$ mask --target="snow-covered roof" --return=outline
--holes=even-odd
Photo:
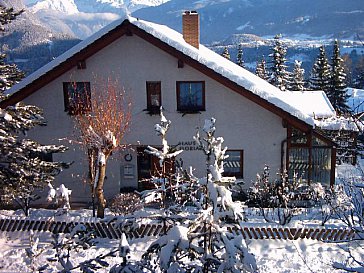
[[[160,25],[128,16],[125,17],[115,21],[75,46],[29,76],[11,88],[7,93],[13,94],[22,89],[43,75],[64,62],[68,59],[111,31],[127,20],[132,24],[148,33],[191,58],[195,60],[218,73],[256,95],[286,112],[312,126],[316,126],[310,111],[305,110],[306,106],[311,103],[301,101],[302,95],[295,92],[284,92],[243,68],[230,61],[202,45],[198,49],[192,46],[185,41],[180,33],[164,25]],[[326,102],[322,107],[328,108]],[[319,101],[324,102],[324,100]]]
[[[293,107],[295,107],[308,115],[316,119],[328,118],[333,117],[336,115],[335,109],[334,109],[324,91],[293,91],[287,93],[291,93],[292,97],[287,96],[290,103]]]
[[[340,130],[349,131],[362,132],[364,128],[363,124],[359,121],[355,120],[351,117],[335,116],[332,117],[318,120],[315,121],[316,127],[318,127],[324,130],[325,130],[342,131]]]

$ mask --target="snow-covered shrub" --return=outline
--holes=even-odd
[[[324,198],[325,192],[321,184],[319,183],[313,183],[309,185],[295,176],[290,181],[286,173],[281,174],[274,180],[270,180],[270,170],[268,166],[265,166],[262,175],[257,174],[257,178],[252,187],[249,188],[248,192],[249,206],[255,206],[259,208],[264,218],[267,222],[275,222],[284,225],[290,222],[296,211],[298,206],[312,206]]]
[[[250,254],[242,236],[229,231],[240,228],[240,223],[244,218],[244,204],[232,201],[232,194],[226,186],[236,178],[223,176],[223,161],[226,157],[225,153],[227,149],[222,146],[224,141],[222,137],[215,138],[215,119],[206,120],[203,130],[206,135],[202,138],[198,132],[194,138],[200,149],[206,155],[207,177],[198,178],[193,175],[191,169],[184,173],[199,186],[198,195],[192,200],[196,210],[189,211],[188,217],[184,216],[181,220],[174,214],[174,225],[162,236],[152,243],[144,255],[142,261],[143,267],[151,268],[153,272],[256,272],[257,268],[254,256]],[[229,217],[229,225],[225,220]],[[188,186],[188,182],[183,184]]]
[[[327,217],[332,217],[340,219],[350,228],[351,228],[355,231],[362,232],[364,231],[364,186],[356,181],[351,179],[341,178],[339,183],[334,186],[331,190],[326,196],[324,200],[325,212],[327,215]]]
[[[111,211],[116,215],[126,215],[134,213],[134,212],[142,209],[143,208],[143,204],[141,201],[140,195],[138,193],[132,192],[124,192],[126,193],[121,193],[115,196],[111,201],[109,207],[110,211]]]
[[[55,202],[55,204],[59,210],[58,209],[58,213],[66,213],[71,209],[70,202],[70,198],[72,191],[73,190],[70,190],[62,184],[58,187],[55,189],[49,182],[48,186],[49,190],[48,191],[47,198],[46,198],[48,203],[53,202]]]

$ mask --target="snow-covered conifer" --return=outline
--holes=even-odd
[[[223,51],[221,55],[222,56],[227,59],[230,60],[230,54],[227,46],[225,46]]]
[[[0,92],[2,93],[13,85],[18,82],[24,77],[24,73],[18,69],[15,64],[10,64],[6,63],[6,54],[0,53]],[[0,5],[0,32],[5,31],[4,26],[5,25],[16,19],[16,17],[22,13],[22,11],[14,11],[13,8],[7,8]]]
[[[52,157],[52,154],[65,151],[67,147],[54,145],[42,145],[33,140],[27,139],[24,136],[20,137],[20,133],[25,133],[29,130],[37,126],[46,125],[41,109],[35,106],[27,105],[19,103],[13,106],[9,106],[5,109],[0,109],[0,202],[11,203],[15,201],[19,204],[27,215],[31,201],[37,198],[34,192],[37,189],[43,189],[48,183],[52,183],[56,175],[64,168],[68,167],[68,164],[61,162],[52,162],[52,160],[46,160],[44,156]],[[23,73],[18,70],[15,65],[5,64],[4,59],[6,55],[0,54],[0,101],[6,99],[3,92],[17,82],[23,77]],[[3,30],[3,25],[9,23],[17,17],[21,12],[15,12],[0,5],[0,30]]]
[[[309,82],[309,86],[311,90],[321,90],[326,92],[327,91],[331,89],[331,68],[328,61],[325,48],[322,44],[319,49],[320,51],[318,56],[313,66],[310,77]]]
[[[243,45],[239,44],[238,48],[237,59],[236,57],[236,62],[239,66],[244,67],[243,54],[242,46]]]
[[[262,57],[261,61],[257,62],[257,64],[255,72],[256,75],[265,80],[268,81],[269,77],[267,72],[266,63],[265,59],[263,58]]]
[[[291,85],[290,90],[295,91],[301,91],[305,90],[304,71],[305,70],[301,67],[302,63],[301,61],[295,60],[294,69],[292,75],[292,81]]]
[[[347,104],[347,100],[349,96],[346,92],[346,75],[344,66],[344,62],[340,54],[340,49],[339,44],[337,40],[335,40],[334,45],[334,49],[332,59],[332,66],[331,79],[332,81],[330,89],[326,91],[328,97],[335,110],[339,113],[344,113],[348,112],[349,108]]]
[[[231,230],[240,228],[240,221],[244,219],[243,210],[243,205],[232,200],[231,193],[226,186],[236,178],[230,177],[224,177],[223,161],[228,157],[225,153],[227,148],[223,146],[223,138],[214,136],[216,128],[215,126],[216,120],[213,118],[206,120],[202,130],[205,136],[201,137],[199,130],[193,138],[206,157],[206,177],[200,178],[195,178],[198,182],[200,189],[195,203],[196,209],[191,211],[188,218],[174,216],[174,225],[162,236],[152,243],[143,256],[145,263],[142,268],[151,268],[156,272],[257,272],[255,257],[249,252],[243,236],[235,234]],[[226,219],[229,219],[229,224],[225,223]]]
[[[288,87],[290,80],[290,75],[288,71],[287,70],[286,59],[286,55],[287,49],[286,47],[281,40],[281,35],[276,35],[274,39],[274,46],[272,49],[272,53],[269,55],[272,59],[270,70],[271,70],[271,74],[269,80],[269,82],[279,88],[280,90],[285,91],[289,88]]]

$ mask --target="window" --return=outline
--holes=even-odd
[[[224,160],[224,176],[234,176],[237,178],[243,178],[243,150],[227,150],[225,154],[229,156],[229,157]]]
[[[183,112],[196,112],[205,110],[205,83],[201,81],[194,82],[177,82],[177,110]]]
[[[90,82],[64,82],[63,85],[64,97],[65,111],[72,115],[83,113],[90,111],[91,107],[91,99]]]
[[[147,111],[149,111],[149,113],[155,114],[159,114],[160,110],[161,102],[161,82],[147,82],[146,84],[147,98]]]

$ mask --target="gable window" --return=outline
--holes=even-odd
[[[90,111],[91,107],[91,97],[90,82],[63,82],[64,101],[65,111],[72,115],[81,114]]]
[[[147,111],[152,114],[159,114],[160,110],[161,102],[161,82],[146,82],[147,102]]]
[[[234,176],[237,178],[243,178],[243,150],[227,150],[225,154],[229,156],[229,157],[224,160],[224,176]]]
[[[181,112],[197,112],[205,110],[205,82],[201,81],[185,82],[187,81],[178,81],[177,84],[177,110]]]

